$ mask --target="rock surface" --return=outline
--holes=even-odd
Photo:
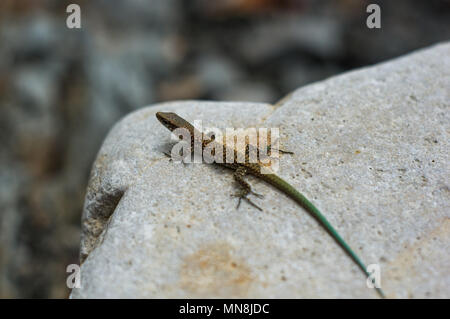
[[[201,118],[205,127],[242,127],[263,126],[280,128],[282,148],[295,151],[295,155],[282,157],[279,174],[313,201],[366,264],[380,264],[382,286],[388,297],[407,298],[435,297],[450,298],[450,231],[449,168],[450,44],[446,43],[385,63],[348,73],[298,89],[277,105],[235,102],[231,103],[188,101],[159,104],[133,112],[122,120],[111,130],[95,161],[87,193],[83,216],[81,288],[72,290],[72,298],[108,297],[165,298],[240,297],[244,298],[377,297],[357,267],[316,221],[289,199],[263,182],[249,176],[248,181],[266,198],[256,200],[265,210],[261,212],[244,203],[236,211],[236,199],[229,199],[235,188],[231,172],[224,168],[203,164],[178,164],[171,162],[162,153],[170,143],[170,133],[154,118],[157,111],[174,111],[190,121]]]

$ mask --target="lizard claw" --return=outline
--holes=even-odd
[[[250,192],[257,197],[262,199],[263,197],[264,199],[264,195],[262,194],[257,193],[253,191]]]
[[[165,156],[166,155],[169,159],[169,161],[172,161],[172,157],[171,154],[165,151],[163,152]]]
[[[282,154],[291,154],[291,155],[295,154],[295,153],[291,151],[287,151],[285,150],[272,148],[270,144],[267,148],[268,153],[272,152],[271,151],[271,150],[275,150]]]
[[[251,205],[261,211],[263,211],[262,208],[261,208],[247,197],[248,196],[241,193],[237,193],[235,194],[231,194],[231,197],[238,197],[238,203],[236,209],[239,209],[242,199],[244,199]],[[256,194],[254,195],[259,195],[258,197],[264,195]]]
[[[262,208],[261,208],[249,199],[250,198],[244,197],[245,200],[254,207],[258,209],[259,211],[263,211]]]

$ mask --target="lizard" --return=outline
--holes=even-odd
[[[365,265],[358,256],[319,210],[302,194],[286,181],[274,173],[262,173],[262,164],[258,162],[253,163],[249,161],[249,152],[248,143],[246,146],[244,161],[237,161],[238,156],[238,150],[223,144],[223,153],[224,161],[214,163],[225,166],[234,170],[234,180],[241,186],[241,190],[232,196],[239,197],[238,208],[243,198],[253,206],[260,210],[262,209],[248,198],[249,193],[261,198],[263,196],[254,192],[248,182],[244,180],[245,175],[250,174],[268,183],[289,197],[311,214],[351,258],[363,272],[367,277],[371,277]],[[189,133],[191,150],[193,150],[196,144],[196,138],[203,151],[207,145],[214,140],[214,136],[208,136],[202,132],[200,132],[190,123],[175,113],[171,112],[157,112],[156,117],[162,124],[172,132],[177,129],[184,129]],[[382,288],[374,286],[377,292],[381,298],[386,298]],[[226,153],[234,155],[234,162],[226,161]],[[293,153],[279,150],[283,153]]]

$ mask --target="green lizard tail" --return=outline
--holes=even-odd
[[[321,212],[303,195],[299,192],[292,186],[284,180],[278,176],[274,174],[262,174],[261,177],[263,179],[286,194],[304,208],[316,218],[324,227],[327,231],[353,260],[357,264],[367,277],[371,277],[370,276],[365,265],[329,222]],[[381,288],[376,288],[379,295],[383,298],[386,298]]]

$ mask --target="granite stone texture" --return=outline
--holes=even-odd
[[[296,154],[281,156],[278,174],[299,190],[317,206],[366,264],[379,264],[381,271],[381,286],[389,298],[450,298],[450,171],[449,167],[450,99],[450,44],[446,43],[422,50],[391,61],[351,72],[300,88],[275,105],[257,103],[185,101],[152,105],[131,113],[114,126],[102,146],[93,167],[87,192],[82,220],[81,266],[81,288],[72,290],[71,298],[231,298],[377,298],[375,291],[368,288],[360,270],[318,223],[305,211],[287,197],[267,184],[250,176],[248,180],[257,192],[266,195],[263,199],[253,198],[263,208],[262,212],[244,202],[236,209],[237,199],[229,196],[237,190],[231,170],[213,165],[173,163],[163,153],[171,144],[170,133],[155,118],[156,111],[173,111],[190,121],[203,120],[204,127],[268,127],[281,129],[280,145]]]

